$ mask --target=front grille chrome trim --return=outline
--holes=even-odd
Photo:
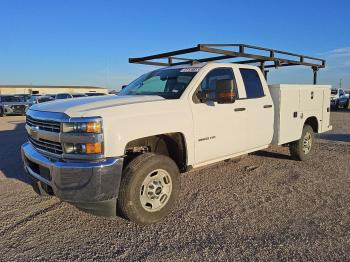
[[[60,122],[52,121],[39,120],[28,115],[27,114],[26,122],[29,126],[38,128],[40,130],[53,132],[58,133],[61,131],[61,124]]]
[[[104,154],[64,154],[63,143],[103,143],[104,139],[103,133],[99,134],[87,133],[61,133],[61,123],[68,122],[101,121],[101,117],[71,118],[64,113],[48,112],[35,111],[30,108],[27,112],[27,116],[26,129],[29,136],[29,141],[34,148],[39,152],[43,154],[56,159],[77,160],[99,160],[104,158]]]
[[[42,150],[43,151],[47,151],[54,154],[58,155],[62,155],[63,153],[63,149],[61,144],[56,145],[45,140],[46,141],[41,140],[37,140],[29,136],[29,142],[36,148],[38,148]]]

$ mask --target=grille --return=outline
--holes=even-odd
[[[61,126],[60,122],[53,121],[49,120],[42,120],[36,119],[32,117],[27,115],[26,121],[27,125],[32,126],[38,127],[40,131],[41,130],[48,131],[58,133],[60,132],[60,126]],[[50,140],[49,142],[51,143]]]
[[[29,140],[32,144],[35,147],[41,150],[52,153],[56,154],[60,154],[59,155],[63,153],[63,149],[61,143],[50,141],[43,139],[35,139],[29,136]]]

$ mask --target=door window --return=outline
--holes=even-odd
[[[233,80],[233,83],[236,95],[236,98],[238,98],[237,86],[236,83],[233,71],[231,68],[218,68],[209,72],[202,81],[198,89],[198,91],[209,91],[208,96],[212,98],[215,98],[216,84],[218,80]],[[197,104],[197,98],[195,95],[194,100]]]
[[[253,69],[240,69],[240,72],[242,76],[245,87],[246,93],[248,99],[255,98],[259,98],[264,96],[264,93],[261,81],[257,71]]]

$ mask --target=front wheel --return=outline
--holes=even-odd
[[[304,125],[301,138],[298,140],[290,143],[289,146],[291,157],[297,160],[303,161],[307,159],[313,147],[314,141],[314,133],[312,127],[308,125]]]
[[[174,206],[180,190],[180,177],[178,168],[174,161],[168,157],[163,155],[158,155],[151,153],[145,153],[135,158],[128,164],[124,170],[120,186],[120,191],[118,199],[118,206],[125,218],[140,224],[149,224],[158,222],[171,212]]]
[[[4,115],[4,113],[2,108],[0,108],[0,117],[3,117]]]

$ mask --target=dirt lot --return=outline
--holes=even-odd
[[[175,211],[161,223],[148,226],[139,226],[120,219],[101,218],[86,214],[55,198],[38,198],[32,190],[22,170],[19,152],[19,147],[26,139],[23,122],[25,117],[10,117],[0,118],[0,261],[35,260],[150,260],[156,261],[191,260],[276,260],[293,258],[297,260],[350,261],[350,109],[331,113],[333,131],[319,137],[311,160],[306,162],[296,162],[289,158],[288,149],[275,147],[246,157],[239,162],[224,162],[207,168],[186,173],[182,178],[182,195]]]

